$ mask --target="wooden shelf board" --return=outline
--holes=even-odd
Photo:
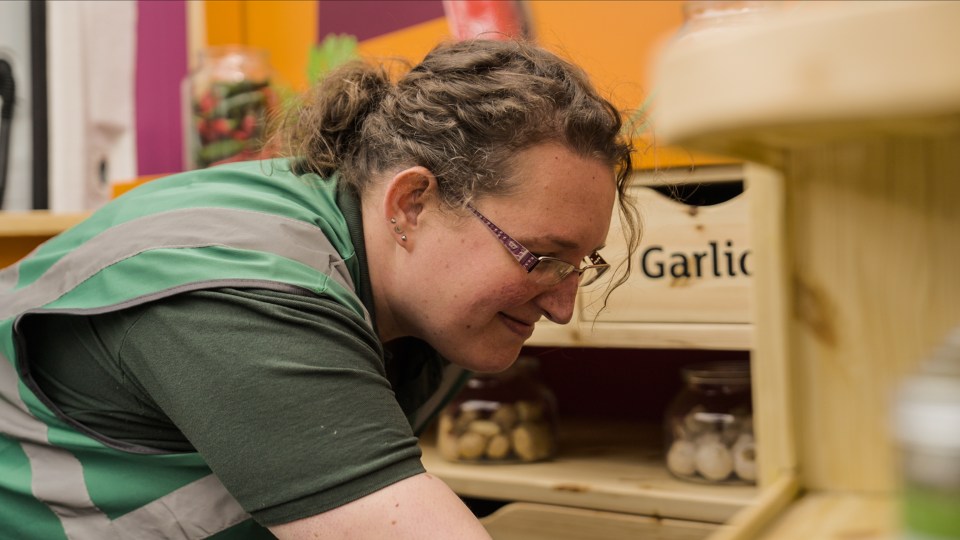
[[[754,325],[746,323],[666,323],[642,322],[620,323],[583,321],[566,326],[543,321],[537,324],[535,332],[526,345],[531,346],[623,348],[692,349],[721,350],[750,350],[753,345]]]
[[[581,335],[591,346],[635,348],[684,349],[739,350],[748,350],[752,347],[753,325],[745,323],[620,323],[601,322],[594,323],[584,322]]]
[[[428,472],[441,478],[458,494],[470,497],[551,504],[669,518],[722,523],[756,499],[759,491],[753,486],[718,486],[681,481],[671,476],[663,465],[661,434],[658,426],[579,420],[564,423],[561,427],[559,456],[552,461],[528,464],[474,465],[447,462],[439,456],[430,437],[423,439],[423,462]]]
[[[761,533],[757,540],[847,540],[851,539],[866,540],[894,540],[899,537],[898,511],[896,500],[893,495],[838,492],[811,492],[806,494],[789,507]]]
[[[778,165],[786,147],[800,147],[823,141],[876,136],[883,133],[954,133],[960,123],[960,74],[949,51],[960,50],[960,33],[956,32],[955,22],[960,15],[960,2],[927,2],[797,2],[795,7],[764,18],[763,24],[745,25],[734,32],[705,33],[701,38],[675,41],[661,53],[652,77],[658,89],[657,107],[651,116],[660,140],[687,148]]]
[[[51,237],[78,223],[89,215],[85,213],[53,213],[45,211],[32,211],[18,212],[9,211],[0,213],[0,237]]]
[[[533,503],[511,503],[480,520],[495,540],[581,540],[601,537],[605,540],[631,540],[646,539],[669,540],[703,540],[721,526],[699,522],[668,519]]]

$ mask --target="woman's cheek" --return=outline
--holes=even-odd
[[[516,281],[502,284],[494,289],[494,293],[489,297],[496,307],[496,311],[500,311],[522,305],[530,301],[536,293],[527,278],[521,281]]]

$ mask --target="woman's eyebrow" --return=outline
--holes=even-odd
[[[580,249],[580,244],[567,238],[549,234],[535,238],[538,242],[545,241],[558,246],[563,249],[572,250]],[[595,251],[599,251],[605,247],[605,242],[592,250]]]
[[[579,247],[577,243],[567,238],[562,237],[550,234],[540,235],[531,238],[530,243],[534,243],[540,246],[547,244],[557,246],[562,249],[566,249],[573,250]]]

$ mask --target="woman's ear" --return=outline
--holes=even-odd
[[[409,243],[412,239],[423,212],[426,204],[436,197],[438,187],[436,178],[426,167],[416,166],[399,171],[387,183],[384,195],[384,216],[391,228],[391,232],[401,243]]]

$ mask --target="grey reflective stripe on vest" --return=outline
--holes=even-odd
[[[306,265],[325,273],[350,291],[356,290],[351,277],[338,253],[320,229],[315,225],[287,217],[253,211],[221,208],[198,208],[171,211],[139,218],[107,229],[63,257],[30,285],[11,293],[0,288],[0,320],[48,304],[108,266],[147,250],[161,248],[180,248],[220,246],[271,252]],[[15,266],[0,273],[0,283],[6,283],[9,278],[3,274],[18,271]],[[365,320],[371,321],[369,314],[364,310]]]
[[[0,351],[0,429],[8,436],[18,441],[31,466],[31,487],[34,497],[43,502],[58,516],[68,538],[84,538],[87,531],[99,531],[110,521],[92,503],[86,489],[81,466],[75,456],[66,450],[50,446],[47,439],[48,426],[31,415],[20,397],[18,389],[18,378],[12,363]]]
[[[449,364],[444,368],[440,384],[437,389],[426,402],[417,409],[413,416],[412,426],[414,433],[418,433],[422,431],[437,412],[442,407],[452,399],[461,386],[461,381],[467,376],[468,372],[463,368],[454,364]]]
[[[227,491],[216,476],[211,474],[195,481],[138,509],[116,519],[113,523],[113,527],[120,539],[168,540],[189,540],[206,538],[242,522],[250,517]]]
[[[96,534],[105,537],[104,533],[110,531],[110,520],[93,504],[85,487],[82,466],[77,458],[70,452],[62,449],[23,440],[20,444],[31,465],[31,485],[34,497],[46,504],[51,511],[58,517],[68,539],[94,538]]]
[[[19,278],[19,265],[16,264],[0,272],[0,294],[4,294],[15,286]]]
[[[19,442],[31,465],[31,486],[34,497],[46,504],[59,519],[68,540],[123,540],[133,538],[148,540],[193,540],[205,538],[246,520],[249,516],[213,475],[208,475],[112,521],[94,505],[87,492],[81,465],[75,456],[67,450],[50,445],[47,439],[47,425],[30,415],[18,392],[18,380],[12,363],[0,352],[0,430]]]
[[[172,211],[148,216],[109,228],[61,258],[34,282],[21,289],[11,292],[18,279],[18,264],[0,273],[0,319],[5,319],[50,303],[106,267],[149,249],[222,246],[271,252],[318,269],[352,292],[356,289],[342,259],[321,230],[314,225],[290,218],[253,211],[217,208],[203,208]],[[19,395],[18,378],[12,362],[0,352],[0,431],[19,442],[30,463],[33,495],[48,506],[59,519],[68,538],[72,540],[145,539],[172,539],[193,540],[207,537],[248,519],[248,515],[213,475],[202,478],[112,521],[94,505],[87,491],[81,464],[71,452],[48,443],[48,425],[31,415]],[[241,280],[222,280],[223,285],[237,284]],[[141,303],[157,295],[146,295],[136,300]],[[366,321],[372,320],[364,309]]]

